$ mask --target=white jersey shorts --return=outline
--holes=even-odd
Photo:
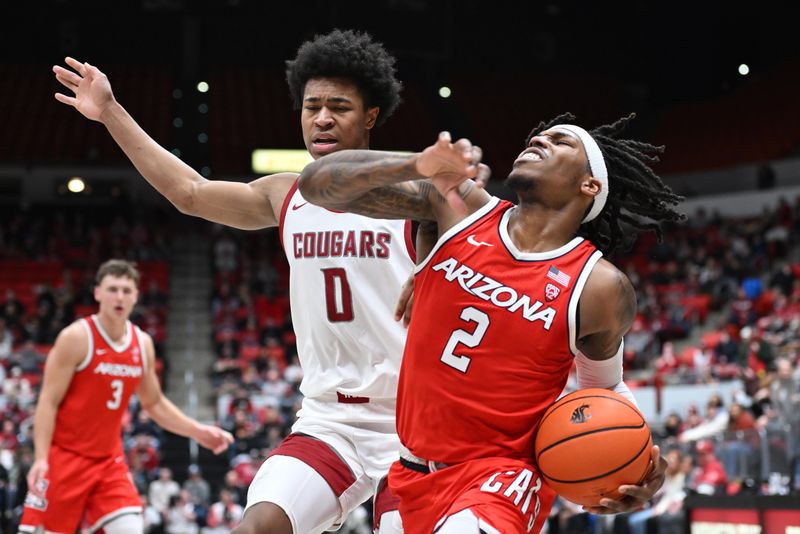
[[[385,479],[391,464],[399,458],[399,443],[393,419],[381,416],[394,413],[392,407],[322,403],[307,398],[290,435],[284,441],[263,463],[248,490],[247,509],[260,502],[270,502],[284,510],[291,522],[295,533],[319,533],[338,528],[353,510],[371,497],[375,497],[375,517],[378,521],[383,513],[397,508],[397,501],[388,491]],[[365,411],[372,412],[371,422],[341,422],[349,411],[356,419],[362,419]],[[337,411],[339,421],[332,421],[329,411]],[[384,421],[374,422],[376,418]]]

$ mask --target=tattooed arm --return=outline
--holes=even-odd
[[[304,197],[311,202],[332,209],[348,211],[377,218],[407,218],[419,220],[438,221],[441,233],[468,213],[477,209],[489,200],[489,195],[476,187],[470,178],[478,173],[481,152],[464,139],[451,144],[449,134],[442,133],[437,142],[420,153],[410,155],[364,150],[348,150],[331,154],[312,163],[305,168],[299,180],[299,188]]]

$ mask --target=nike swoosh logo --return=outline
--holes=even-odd
[[[309,203],[307,202],[305,202],[301,204],[294,204],[292,207],[292,211],[297,210]]]
[[[475,239],[475,235],[473,234],[467,238],[467,242],[472,245],[477,246],[487,246],[491,247],[495,245],[486,242],[478,241]]]
[[[97,355],[102,355],[106,353],[107,351],[107,349],[97,349],[96,352]]]

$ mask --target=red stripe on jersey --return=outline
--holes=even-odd
[[[288,258],[288,253],[285,248],[284,240],[283,235],[283,228],[287,210],[292,197],[293,197],[298,188],[298,184],[299,176],[298,177],[290,188],[285,197],[283,201],[278,223],[278,228],[279,236],[281,244],[284,249],[285,254]]]
[[[275,455],[294,457],[306,464],[322,476],[338,498],[351,486],[355,483],[356,479],[351,469],[329,445],[318,439],[302,434],[289,434],[279,446],[270,453],[268,457]]]
[[[412,262],[416,263],[417,259],[416,251],[414,241],[412,238],[412,220],[405,220],[404,232],[406,248],[410,257]]]
[[[379,532],[381,518],[383,514],[391,511],[398,510],[400,501],[398,497],[394,495],[389,486],[387,478],[383,478],[379,483],[378,491],[373,504],[373,531]]]

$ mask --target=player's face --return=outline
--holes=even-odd
[[[570,131],[556,128],[545,131],[530,139],[528,145],[515,161],[507,180],[507,185],[517,191],[521,190],[536,189],[538,198],[545,192],[558,193],[560,197],[565,193],[573,194],[579,191],[578,185],[580,179],[589,175],[587,156],[581,140]]]
[[[379,111],[377,107],[365,109],[364,101],[356,85],[347,79],[339,78],[313,78],[306,83],[301,117],[301,123],[305,145],[314,159],[342,149],[367,149],[369,144],[369,131],[374,125]]]
[[[95,288],[94,293],[95,299],[99,304],[101,314],[107,314],[116,319],[127,320],[131,313],[138,297],[138,290],[135,283],[131,278],[106,275],[101,281],[100,285]]]

